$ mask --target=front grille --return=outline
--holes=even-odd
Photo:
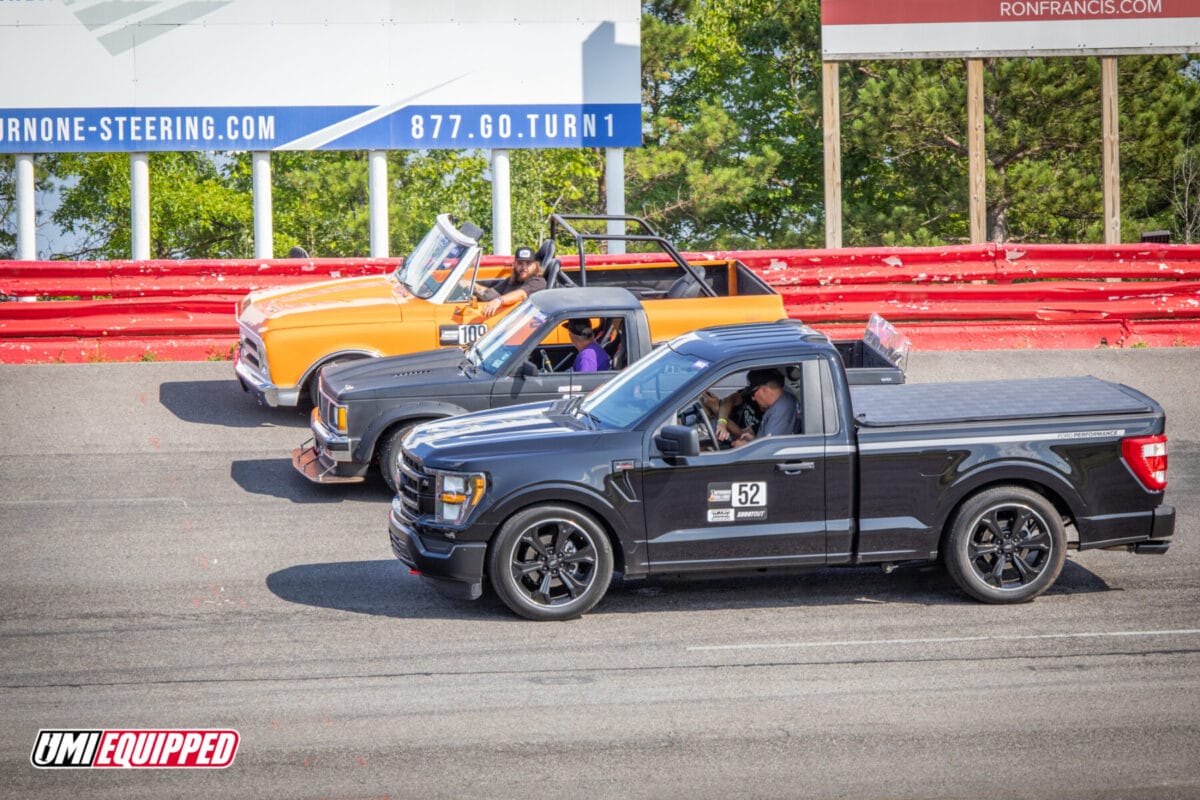
[[[318,413],[319,417],[326,425],[331,430],[338,430],[337,425],[337,417],[334,399],[327,393],[324,382],[323,377],[320,380],[320,387],[318,403],[319,410]]]
[[[240,356],[242,361],[260,373],[267,374],[266,360],[261,342],[244,328],[240,331]]]
[[[402,454],[397,484],[398,494],[406,519],[413,520],[420,516],[434,513],[436,482],[433,476],[425,472],[420,463],[407,453]]]

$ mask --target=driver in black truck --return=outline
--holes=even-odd
[[[718,424],[716,434],[719,441],[729,441],[732,447],[739,447],[757,438],[775,435],[791,435],[795,428],[798,404],[796,398],[785,388],[783,375],[777,368],[751,369],[747,375],[746,394],[763,413],[756,427],[745,430],[734,439],[725,425]]]

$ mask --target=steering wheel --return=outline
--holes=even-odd
[[[704,431],[708,438],[714,450],[720,449],[720,444],[716,436],[715,429],[701,401],[698,400],[692,404],[689,410],[694,410],[699,419],[703,423]]]

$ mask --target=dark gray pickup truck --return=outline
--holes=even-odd
[[[1173,535],[1175,509],[1162,503],[1168,462],[1164,411],[1154,400],[1131,388],[1088,377],[850,388],[840,354],[827,337],[792,321],[711,328],[676,337],[586,397],[465,415],[420,426],[403,439],[397,463],[400,479],[388,526],[395,556],[446,594],[478,598],[486,582],[515,613],[533,619],[566,619],[585,613],[603,597],[615,571],[629,580],[658,574],[739,573],[876,564],[888,570],[900,564],[942,561],[963,592],[988,603],[1031,601],[1057,580],[1069,546],[1164,553]],[[786,377],[786,388],[773,387],[764,402],[780,407],[794,423],[735,449],[723,449],[702,399],[711,387],[754,379],[766,367]]]
[[[311,417],[312,439],[293,451],[293,466],[311,481],[324,483],[362,481],[373,463],[393,466],[401,438],[415,424],[479,410],[587,394],[653,349],[652,333],[641,301],[625,288],[551,289],[535,293],[467,351],[443,350],[356,362],[323,371],[316,404]],[[835,342],[852,384],[903,384],[904,368],[909,342],[881,318],[874,317],[862,339]],[[611,358],[611,369],[592,372],[574,371],[575,350],[562,326],[567,320],[590,319],[597,341]],[[394,467],[379,470],[391,489],[395,489]],[[718,387],[723,396],[740,387],[731,385]]]

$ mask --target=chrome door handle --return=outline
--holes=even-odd
[[[815,463],[810,461],[803,462],[790,462],[780,463],[775,466],[776,470],[787,475],[798,475],[815,469]]]

